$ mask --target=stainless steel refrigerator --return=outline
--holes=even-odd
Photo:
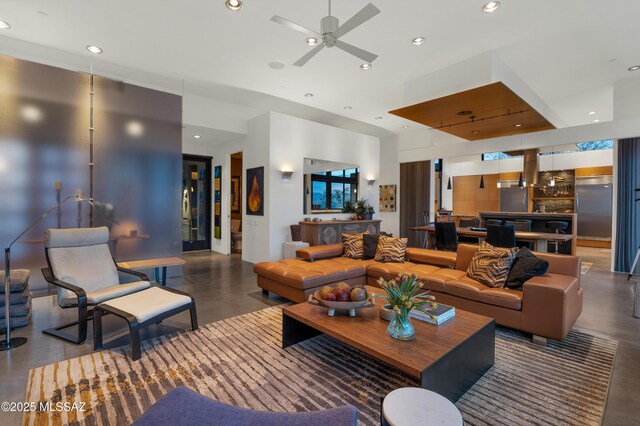
[[[597,176],[599,177],[576,178],[576,212],[578,215],[578,238],[610,241],[612,234],[612,176]]]
[[[500,188],[500,212],[527,212],[528,208],[528,201],[527,188],[509,187],[511,188]]]

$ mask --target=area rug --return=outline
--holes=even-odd
[[[130,347],[99,352],[30,370],[25,401],[66,402],[84,406],[85,411],[50,411],[24,414],[23,424],[130,424],[158,399],[176,386],[186,386],[204,395],[232,404],[257,410],[288,411],[318,410],[348,403],[357,407],[361,425],[379,425],[380,398],[395,388],[418,385],[416,380],[378,361],[327,336],[319,336],[283,350],[281,346],[281,307],[270,308],[206,325],[195,332],[185,332],[145,342],[141,361],[130,361]],[[525,424],[574,425],[599,425],[603,413],[617,342],[573,330],[564,342],[550,342],[547,347],[535,346],[525,334],[499,327],[496,331],[496,357],[494,366],[456,403],[467,425]]]

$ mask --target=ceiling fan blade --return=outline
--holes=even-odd
[[[314,56],[318,53],[325,47],[324,44],[320,44],[306,54],[293,64],[295,66],[301,67],[305,64]]]
[[[377,15],[381,11],[371,3],[370,3],[358,12],[351,18],[343,24],[332,34],[336,39],[344,35],[355,28]]]
[[[322,35],[314,31],[293,22],[281,17],[276,15],[271,18],[272,21],[283,25],[295,30],[319,39],[322,39]]]
[[[372,63],[378,56],[349,44],[339,40],[336,40],[336,47],[337,47],[359,58],[368,63]]]

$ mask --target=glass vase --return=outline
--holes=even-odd
[[[415,331],[410,319],[409,312],[408,310],[402,310],[399,312],[394,312],[393,317],[390,322],[387,332],[392,337],[399,340],[407,341],[413,339],[415,335]]]

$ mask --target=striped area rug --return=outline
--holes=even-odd
[[[195,332],[184,332],[144,343],[142,360],[131,362],[129,347],[95,353],[30,370],[25,401],[84,403],[86,411],[26,413],[23,418],[24,425],[56,424],[129,424],[166,393],[176,386],[187,386],[204,395],[232,404],[257,410],[288,411],[316,410],[350,403],[357,407],[362,425],[379,425],[380,398],[395,388],[418,385],[414,379],[378,361],[327,336],[320,336],[283,350],[281,346],[281,307],[270,308],[206,325]],[[457,403],[467,425],[525,424],[554,425],[599,425],[603,413],[617,342],[574,331],[562,342],[551,342],[547,348],[531,344],[527,335],[498,327],[496,334],[496,363]]]

